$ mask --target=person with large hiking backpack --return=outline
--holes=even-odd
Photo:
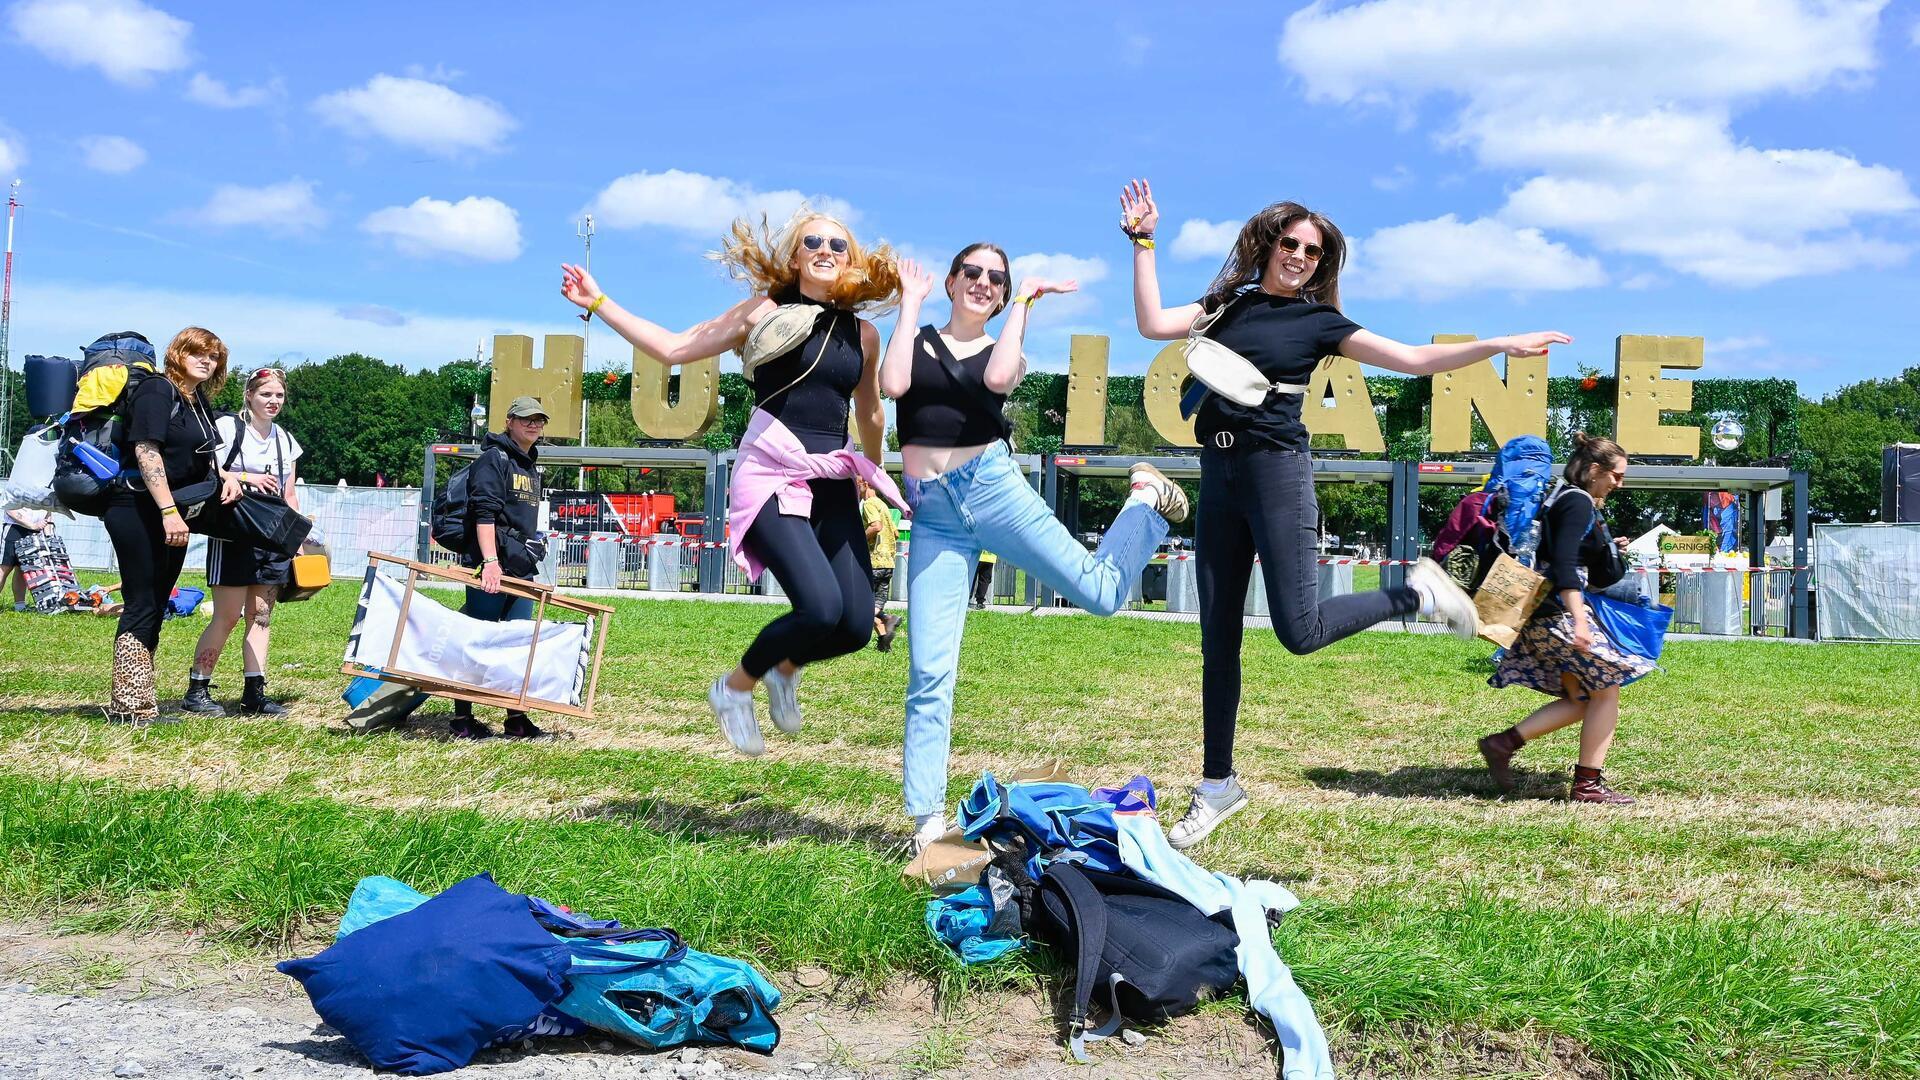
[[[538,398],[523,396],[514,399],[507,408],[506,432],[487,434],[479,457],[453,476],[434,502],[430,526],[435,542],[460,556],[461,565],[477,569],[478,586],[468,586],[462,613],[479,621],[501,622],[533,618],[533,600],[500,592],[502,575],[531,580],[538,572],[547,547],[538,529],[538,511],[544,495],[536,445],[549,418]],[[495,733],[474,717],[471,702],[456,699],[448,733],[457,739],[486,739]],[[509,738],[532,739],[546,734],[522,710],[508,709],[502,734]]]
[[[1602,769],[1618,723],[1621,687],[1653,671],[1655,661],[1623,647],[1590,602],[1586,591],[1603,589],[1625,576],[1621,552],[1627,541],[1611,539],[1600,514],[1608,496],[1624,484],[1629,459],[1614,440],[1575,433],[1562,484],[1544,501],[1537,571],[1552,582],[1552,590],[1523,627],[1513,647],[1502,655],[1489,682],[1493,687],[1526,686],[1555,698],[1513,726],[1479,740],[1478,746],[1496,783],[1504,792],[1513,790],[1510,760],[1527,742],[1577,722],[1581,724],[1580,751],[1570,792],[1572,801],[1617,805],[1633,804],[1634,799],[1609,788]]]
[[[1293,201],[1271,204],[1245,222],[1223,267],[1199,302],[1162,307],[1152,237],[1159,213],[1148,183],[1135,181],[1122,191],[1120,227],[1132,244],[1136,323],[1149,340],[1188,340],[1188,361],[1197,378],[1181,409],[1194,416],[1201,447],[1201,484],[1196,521],[1197,576],[1203,661],[1204,768],[1189,811],[1169,834],[1176,849],[1196,845],[1249,800],[1233,772],[1232,753],[1240,696],[1244,604],[1256,558],[1262,572],[1276,636],[1291,653],[1307,655],[1387,619],[1435,613],[1460,637],[1471,640],[1479,627],[1471,598],[1434,562],[1422,558],[1399,587],[1322,599],[1318,594],[1316,556],[1318,512],[1302,401],[1323,358],[1336,355],[1420,377],[1458,369],[1502,353],[1512,357],[1541,356],[1550,345],[1572,341],[1560,332],[1539,332],[1454,344],[1408,345],[1368,332],[1341,313],[1338,278],[1345,256],[1345,238],[1329,219]],[[1208,370],[1216,383],[1198,378]]]
[[[228,352],[220,338],[201,327],[181,330],[169,343],[160,373],[141,373],[137,364],[129,363],[125,388],[113,409],[120,427],[119,460],[133,464],[110,487],[100,514],[113,546],[123,580],[124,605],[117,628],[113,652],[111,698],[105,712],[108,721],[118,723],[174,722],[179,718],[160,714],[154,665],[161,623],[184,562],[189,535],[185,514],[175,495],[208,486],[218,476],[218,499],[227,504],[241,497],[239,482],[219,472],[214,454],[217,437],[209,398],[225,382]],[[102,359],[97,353],[109,349],[122,350],[138,360],[142,344],[150,361],[152,348],[139,335],[123,335],[89,347],[89,365]]]

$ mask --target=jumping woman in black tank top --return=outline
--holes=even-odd
[[[1478,625],[1471,600],[1438,566],[1423,558],[1400,588],[1320,599],[1314,542],[1318,518],[1301,394],[1275,391],[1259,406],[1243,407],[1208,393],[1194,418],[1201,448],[1201,487],[1196,529],[1196,569],[1202,632],[1204,752],[1203,779],[1184,818],[1170,832],[1175,848],[1192,847],[1248,801],[1232,770],[1232,748],[1239,701],[1243,606],[1256,554],[1263,573],[1274,629],[1284,647],[1296,654],[1311,653],[1379,622],[1419,612],[1440,614],[1458,635],[1473,638]],[[1550,345],[1572,340],[1559,332],[1541,332],[1456,344],[1406,345],[1363,330],[1339,311],[1338,277],[1345,255],[1344,238],[1330,220],[1293,202],[1275,203],[1247,220],[1224,267],[1200,301],[1170,308],[1161,306],[1152,235],[1159,214],[1148,184],[1135,180],[1121,193],[1122,230],[1132,239],[1136,320],[1141,334],[1152,341],[1184,339],[1200,315],[1225,309],[1204,333],[1244,357],[1274,384],[1306,384],[1322,358],[1336,354],[1398,372],[1424,377],[1468,366],[1500,353],[1516,358],[1544,355]]]
[[[792,602],[792,610],[769,623],[746,650],[738,667],[713,681],[708,698],[723,732],[737,750],[753,756],[765,750],[751,695],[756,683],[767,682],[770,715],[780,730],[797,733],[802,722],[796,691],[802,666],[862,649],[872,633],[869,559],[853,476],[867,475],[884,494],[896,491],[877,464],[882,460],[884,420],[877,379],[880,344],[877,330],[858,314],[890,307],[898,290],[897,268],[887,247],[864,250],[841,221],[803,208],[775,235],[737,219],[716,258],[756,293],[714,318],[677,333],[635,315],[609,299],[582,267],[563,265],[562,294],[662,364],[679,365],[738,349],[750,364],[756,409],[741,446],[729,499],[729,539],[736,560],[754,577],[769,569]],[[849,415],[858,427],[864,458],[849,451]],[[768,318],[767,335],[749,337]]]

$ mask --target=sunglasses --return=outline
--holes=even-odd
[[[802,245],[809,251],[819,251],[824,244],[833,254],[846,254],[849,249],[849,242],[843,238],[825,238],[819,235],[809,234],[802,237]]]
[[[995,269],[990,269],[971,263],[963,263],[958,272],[969,281],[978,281],[984,273],[992,286],[1003,288],[1007,286],[1009,279],[1007,272]]]
[[[1277,239],[1277,245],[1281,251],[1290,254],[1301,252],[1308,261],[1319,261],[1324,252],[1321,246],[1309,243],[1303,246],[1299,239],[1290,235],[1283,235]]]
[[[270,377],[277,377],[284,380],[285,374],[282,369],[274,368],[258,368],[247,377],[249,383],[261,380]]]

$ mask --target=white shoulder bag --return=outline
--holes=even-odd
[[[1212,313],[1202,312],[1196,316],[1181,347],[1192,376],[1208,390],[1244,407],[1257,407],[1264,403],[1270,392],[1304,396],[1311,388],[1306,384],[1272,382],[1251,362],[1230,348],[1204,335],[1235,300],[1230,300]],[[1203,395],[1189,395],[1193,409],[1183,400],[1183,414],[1191,415]]]

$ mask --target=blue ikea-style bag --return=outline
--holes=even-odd
[[[1610,640],[1622,651],[1657,662],[1661,654],[1668,629],[1674,613],[1672,608],[1654,603],[1643,596],[1638,602],[1630,602],[1600,592],[1586,592],[1586,599],[1595,617]]]
[[[506,891],[483,872],[405,911],[366,921],[314,957],[282,962],[277,969],[302,983],[317,1013],[376,1067],[407,1075],[427,1075],[463,1067],[481,1049],[511,1032],[529,1029],[545,1009],[564,995],[569,949],[536,921],[525,897]],[[387,895],[381,903],[396,907],[407,898]]]
[[[1028,782],[1002,783],[987,771],[958,808],[958,818],[966,840],[978,841],[993,835],[1010,841],[1022,836],[1032,854],[1026,871],[1037,880],[1041,875],[1044,861],[1072,861],[1111,873],[1127,873],[1119,854],[1113,802],[1099,798],[1082,786],[1055,782]]]

